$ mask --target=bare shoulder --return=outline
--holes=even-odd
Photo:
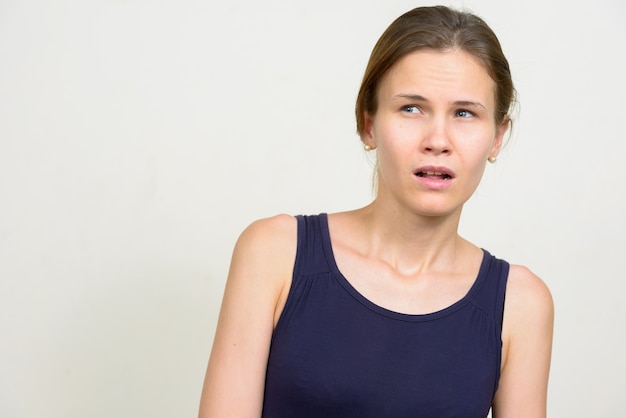
[[[547,347],[551,346],[554,317],[554,306],[551,293],[544,281],[526,267],[518,265],[511,265],[507,285],[504,311],[503,334],[503,352],[505,361],[510,351],[526,345],[530,342],[537,344],[545,343]]]
[[[545,282],[525,266],[517,265],[511,265],[508,279],[506,297],[506,305],[510,313],[514,313],[522,316],[533,315],[544,316],[551,320],[553,313],[553,301],[551,293]]]
[[[250,247],[265,252],[287,247],[295,247],[297,236],[297,221],[293,216],[283,214],[261,219],[252,222],[242,233],[237,242],[237,246],[246,248]]]
[[[295,254],[297,239],[297,222],[294,217],[287,215],[277,215],[272,217],[257,220],[253,222],[242,232],[237,241],[233,256],[233,262],[237,262],[243,256],[246,262],[264,261],[264,265],[269,267],[276,266],[282,262],[292,261]],[[273,263],[267,263],[270,259]]]
[[[263,234],[267,233],[274,234],[276,233],[281,234],[293,232],[296,227],[296,218],[292,216],[284,214],[280,214],[271,217],[259,219],[254,221],[243,231],[242,236],[256,236],[259,234]]]
[[[285,215],[255,221],[242,232],[234,249],[205,381],[200,409],[200,417],[229,416],[261,416],[264,379],[272,333],[291,279],[297,244],[297,223],[295,218]]]
[[[229,276],[229,280],[246,284],[246,286],[256,286],[259,292],[269,292],[270,299],[273,300],[274,307],[280,309],[281,301],[289,287],[295,261],[297,242],[297,222],[294,217],[287,215],[279,215],[254,221],[241,234],[234,249]]]
[[[502,336],[502,356],[501,375],[493,406],[493,416],[498,418],[519,417],[546,417],[547,389],[551,357],[554,311],[552,296],[546,284],[536,275],[524,266],[512,265],[510,269],[505,300]]]

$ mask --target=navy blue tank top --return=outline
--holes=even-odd
[[[478,275],[469,291],[461,300],[437,312],[419,315],[403,314],[380,307],[364,297],[350,284],[338,269],[333,255],[326,214],[315,216],[298,216],[298,243],[292,283],[286,303],[273,334],[267,368],[263,413],[265,418],[350,417],[388,417],[463,418],[484,417],[488,415],[500,375],[502,315],[509,265],[485,251]]]

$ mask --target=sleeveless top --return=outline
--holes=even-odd
[[[262,416],[266,418],[349,417],[382,417],[469,418],[487,416],[500,378],[502,317],[509,264],[483,251],[483,257],[477,278],[465,296],[447,308],[428,314],[403,314],[380,307],[363,296],[347,281],[336,265],[332,250],[326,213],[315,216],[298,216],[298,243],[292,283],[285,306],[273,333],[267,368]]]

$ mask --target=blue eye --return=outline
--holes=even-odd
[[[469,118],[474,116],[475,115],[471,112],[467,110],[463,109],[456,111],[455,116],[459,117],[460,118]]]
[[[421,111],[418,106],[412,105],[407,105],[402,107],[402,111],[408,113],[421,113]]]

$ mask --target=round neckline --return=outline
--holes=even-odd
[[[373,302],[358,291],[347,279],[340,270],[337,265],[330,236],[327,213],[322,213],[319,215],[323,246],[328,264],[333,275],[346,291],[354,297],[359,302],[369,309],[379,314],[392,318],[405,321],[428,321],[437,319],[448,315],[460,309],[470,302],[478,291],[485,280],[485,276],[488,266],[489,259],[487,251],[481,248],[483,255],[478,273],[472,285],[463,297],[450,305],[437,311],[421,314],[411,314],[394,311],[379,305]]]

